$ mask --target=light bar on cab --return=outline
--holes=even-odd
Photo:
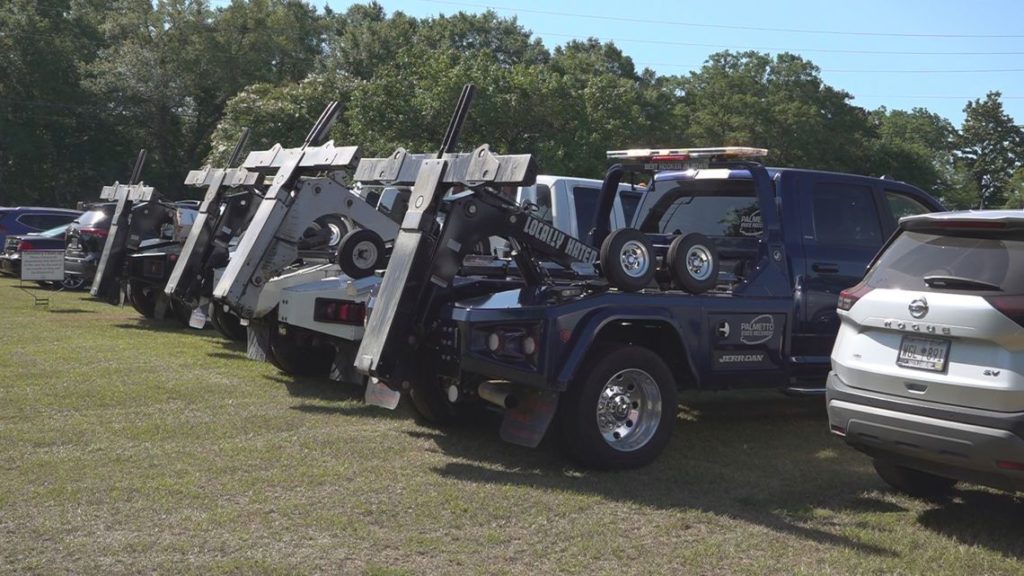
[[[767,156],[768,150],[763,148],[743,147],[730,147],[704,148],[652,149],[636,149],[607,151],[607,159],[616,159],[646,161],[656,161],[660,160],[675,161],[694,159],[729,158],[747,158]]]

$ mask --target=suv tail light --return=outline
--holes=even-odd
[[[18,246],[17,251],[22,252],[35,249],[35,245],[29,240],[20,240]]]
[[[314,305],[314,320],[317,321],[358,325],[362,325],[366,314],[366,309],[363,303],[340,300],[321,298],[316,298]]]
[[[86,227],[88,228],[80,228],[80,234],[86,234],[102,238],[106,238],[109,234],[109,230],[104,228]]]
[[[840,292],[837,305],[838,310],[849,311],[858,300],[870,292],[872,288],[863,283],[857,285]]]
[[[1009,318],[1019,325],[1024,327],[1024,295],[1001,295],[999,296],[988,296],[984,299],[997,310],[1001,313]]]

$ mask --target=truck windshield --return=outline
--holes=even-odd
[[[646,200],[640,210],[637,223],[641,232],[659,234],[676,234],[697,232],[710,236],[741,237],[759,237],[763,228],[753,182],[745,179],[697,179],[664,181],[657,183],[658,191],[649,193],[650,204]]]

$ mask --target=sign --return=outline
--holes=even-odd
[[[28,281],[54,281],[61,282],[64,278],[64,249],[56,250],[31,250],[22,252],[21,259],[21,279]]]

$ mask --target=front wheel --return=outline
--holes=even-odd
[[[671,370],[659,356],[647,348],[636,346],[610,346],[595,350],[594,363],[577,377],[559,403],[562,445],[569,456],[590,467],[612,469],[637,468],[650,463],[662,452],[670,439],[677,410],[677,390]]]

